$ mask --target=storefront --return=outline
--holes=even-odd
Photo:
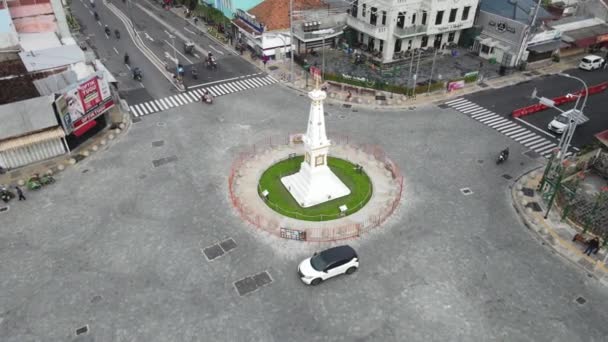
[[[66,88],[56,98],[55,103],[55,108],[66,135],[66,139],[69,147],[73,149],[81,144],[91,136],[104,129],[107,125],[108,120],[106,116],[110,108],[114,107],[114,101],[112,97],[107,78],[103,71],[99,71],[91,76]]]
[[[65,132],[59,125],[53,109],[53,96],[49,95],[12,103],[0,106],[0,162],[0,167],[7,169],[16,168],[62,155],[69,151],[65,138]]]
[[[561,50],[561,55],[564,56],[588,52],[593,52],[599,50],[604,47],[608,47],[608,25],[598,18],[576,17],[572,17],[563,19],[550,23],[551,28],[562,31],[562,41],[566,47]]]

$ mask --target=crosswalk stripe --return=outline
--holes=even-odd
[[[527,131],[525,135],[515,138],[514,140],[520,143],[524,140],[525,140],[531,137],[536,135],[536,134],[529,131]]]
[[[187,94],[195,100],[193,101],[198,101],[200,96],[199,97],[195,91],[191,91]]]
[[[148,108],[150,113],[154,113],[155,112],[149,104],[147,101],[146,103],[143,104],[147,107],[145,108]]]
[[[494,113],[488,110],[484,110],[484,111],[477,114],[471,116],[471,118],[473,118],[477,120],[484,117],[484,116],[491,115]]]
[[[503,119],[505,118],[501,118],[499,119],[489,123],[486,123],[489,127],[494,128],[498,125],[503,124],[508,122],[510,120]]]
[[[476,105],[474,106],[469,108],[463,109],[462,109],[459,111],[465,114],[468,114],[477,110],[479,110],[480,107]]]
[[[179,105],[179,106],[184,105],[186,104],[177,96],[179,95],[174,95],[170,98],[176,101]]]
[[[540,154],[545,154],[543,153],[549,152],[553,150],[553,148],[557,146],[555,143],[552,143],[548,145],[534,151]]]
[[[161,111],[168,109],[167,108],[166,109],[164,105],[162,105],[162,103],[158,100],[154,100],[154,102]]]
[[[219,88],[220,87],[216,85],[211,87],[215,90],[215,92],[221,96],[221,95],[225,95],[225,91],[224,93],[223,89]]]
[[[231,93],[240,91],[241,90],[233,86],[233,83],[227,83],[223,85],[231,90]]]
[[[148,111],[145,107],[143,103],[141,104],[138,105],[138,106],[140,110],[145,114],[142,115],[146,115],[150,113]]]
[[[541,142],[533,145],[529,146],[529,148],[535,150],[540,147],[551,143],[551,141],[545,140]]]
[[[168,97],[167,96],[166,101],[171,104],[172,107],[176,107],[180,105],[180,104],[175,101],[172,97]]]
[[[230,82],[230,86],[238,91],[242,91],[244,90],[241,82],[237,81],[235,82]]]
[[[252,79],[248,79],[248,83],[253,84],[253,86],[257,88],[258,87],[263,87],[264,85],[265,84],[255,78],[250,78]]]
[[[451,100],[444,103],[448,105],[452,106],[451,105],[459,103],[465,101],[469,101],[463,98],[458,98],[453,100]]]
[[[480,122],[485,124],[503,118],[498,115],[493,113],[493,114],[489,116],[478,120]]]
[[[207,89],[211,95],[215,97],[219,96],[219,94],[216,90],[215,91],[213,87],[211,87],[207,88]]]
[[[506,120],[506,122],[501,123],[491,127],[502,132],[503,131],[506,129],[509,129],[516,125],[516,124],[510,121],[511,120]]]
[[[461,111],[464,109],[466,109],[472,107],[477,107],[478,105],[474,103],[469,102],[467,103],[460,104],[453,106],[451,106],[455,109],[459,111]]]
[[[163,99],[158,100],[168,109],[173,107],[174,106],[170,104],[169,101],[164,102],[166,101]]]
[[[266,79],[271,83],[268,84],[272,84],[277,82],[279,81],[270,75],[265,76],[267,77],[263,77]]]
[[[199,96],[200,97],[204,95],[204,93],[202,89],[197,89],[195,90],[196,92]]]
[[[134,106],[130,106],[130,108],[131,112],[136,116],[134,117],[138,117],[139,115],[139,114],[136,110]]]
[[[489,126],[490,124],[502,122],[505,120],[503,117],[499,117],[497,118],[488,120],[483,122],[484,124]]]
[[[228,85],[230,84],[225,83],[220,85],[220,86],[224,87],[227,91],[230,94],[238,91],[239,90],[233,89],[233,88]]]
[[[544,140],[544,138],[539,136],[535,134],[533,137],[520,141],[520,143],[524,145],[529,144],[533,144],[538,142],[542,140]]]
[[[486,111],[488,110],[482,107],[480,107],[480,108],[476,110],[469,113],[467,113],[471,116],[473,116],[481,113]]]
[[[160,111],[159,110],[159,108],[155,105],[154,101],[150,101],[149,103],[152,108],[153,108],[154,112]]]
[[[246,80],[242,80],[243,85],[249,89],[261,87],[259,85],[252,81],[248,79],[244,79]]]
[[[226,89],[219,84],[215,86],[217,89],[221,91],[223,95],[226,95],[230,93],[231,92],[226,91]]]
[[[526,131],[526,129],[521,127],[517,125],[512,128],[502,131],[502,133],[512,138]]]
[[[193,98],[192,100],[186,93],[182,93],[177,95],[181,97],[182,98],[183,98],[186,103],[190,103],[193,102]]]

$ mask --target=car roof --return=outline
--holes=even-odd
[[[330,263],[334,261],[341,260],[349,260],[353,258],[357,257],[355,250],[351,247],[347,245],[338,246],[325,250],[320,253],[322,255],[323,259]]]
[[[601,59],[601,57],[596,55],[588,55],[584,57],[582,58],[584,58],[592,60],[599,59]]]

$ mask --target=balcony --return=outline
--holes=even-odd
[[[386,26],[375,26],[365,22],[357,18],[350,16],[346,16],[346,21],[347,25],[360,32],[362,32],[375,38],[386,41],[388,38],[388,30]]]
[[[393,34],[397,37],[400,38],[405,38],[413,36],[420,35],[426,33],[428,29],[428,25],[414,25],[416,26],[412,26],[403,28],[395,27]]]

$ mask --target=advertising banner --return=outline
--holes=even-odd
[[[463,80],[458,80],[460,81],[456,81],[450,82],[448,84],[448,92],[452,92],[452,91],[464,88],[465,84],[465,81]]]
[[[114,105],[109,86],[102,73],[99,73],[63,90],[59,98],[55,101],[57,110],[62,122],[66,135],[71,133],[88,122],[95,119],[109,109]]]

